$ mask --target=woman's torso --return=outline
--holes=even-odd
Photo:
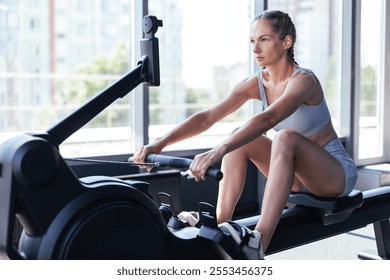
[[[321,92],[314,92],[310,96],[317,94],[321,94],[321,101],[317,104],[311,105],[303,104],[291,115],[274,126],[274,130],[277,131],[287,128],[302,134],[320,145],[324,145],[325,144],[337,136],[332,125],[329,110],[319,82],[311,70],[298,67],[291,76],[291,78],[302,72],[313,76],[317,84],[311,89],[314,91],[316,90]],[[260,97],[264,110],[271,105],[275,100],[271,101],[271,104],[267,103],[271,95],[267,96],[268,93],[263,83],[263,71],[261,71],[257,74]]]

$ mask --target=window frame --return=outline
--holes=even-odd
[[[140,85],[131,92],[131,105],[133,109],[132,112],[132,135],[134,135],[134,141],[132,141],[132,147],[130,147],[131,151],[135,151],[139,147],[143,146],[149,142],[148,128],[149,124],[149,115],[148,111],[149,105],[149,87]],[[148,0],[136,1],[138,0],[130,0],[130,12],[131,16],[129,25],[133,27],[131,42],[132,49],[134,50],[130,57],[133,64],[141,58],[140,40],[143,36],[142,21],[143,17],[148,14]]]

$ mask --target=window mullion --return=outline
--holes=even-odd
[[[131,94],[131,113],[132,125],[131,123],[132,131],[132,147],[130,147],[131,151],[134,151],[138,148],[148,143],[148,131],[149,121],[148,107],[149,103],[148,96],[148,87],[141,85],[136,87]],[[139,1],[135,0],[131,0],[131,12],[130,25],[133,33],[131,45],[133,50],[132,55],[132,62],[134,66],[139,60],[141,56],[140,45],[140,41],[143,36],[142,26],[143,18],[148,12],[148,0]]]
[[[360,10],[358,6],[360,7],[360,0],[355,1],[342,1],[342,30],[340,34],[342,37],[340,41],[342,50],[340,54],[342,63],[340,76],[341,80],[341,115],[340,126],[341,136],[345,138],[345,143],[347,151],[354,159],[358,159],[358,150],[359,140],[358,142],[359,113],[360,88],[359,84],[360,70]]]

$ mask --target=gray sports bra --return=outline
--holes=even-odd
[[[326,126],[331,120],[330,114],[324,97],[320,104],[312,106],[303,104],[291,115],[274,126],[273,130],[278,131],[285,128],[293,130],[300,133],[306,137],[310,136],[316,133]],[[265,93],[265,91],[262,80],[262,71],[259,71],[257,74],[261,100],[263,104],[263,108],[266,109],[269,105]],[[304,72],[314,76],[316,80],[317,79],[314,74],[311,70],[299,67],[292,75],[293,76],[300,72]]]

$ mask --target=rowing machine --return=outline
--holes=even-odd
[[[162,22],[153,16],[145,16],[143,24],[145,38],[141,40],[141,59],[135,69],[91,99],[77,110],[70,114],[47,131],[39,134],[24,134],[6,141],[0,148],[0,259],[180,259],[184,258],[195,259],[217,259],[222,257],[210,251],[209,247],[188,229],[176,233],[168,229],[162,214],[149,195],[147,183],[133,180],[126,180],[105,176],[91,176],[78,179],[59,153],[60,144],[118,98],[123,97],[141,83],[151,86],[159,85],[158,39],[153,36]],[[23,231],[17,247],[14,242],[15,236],[14,230],[20,223]],[[209,176],[221,176],[221,172],[211,170]]]

